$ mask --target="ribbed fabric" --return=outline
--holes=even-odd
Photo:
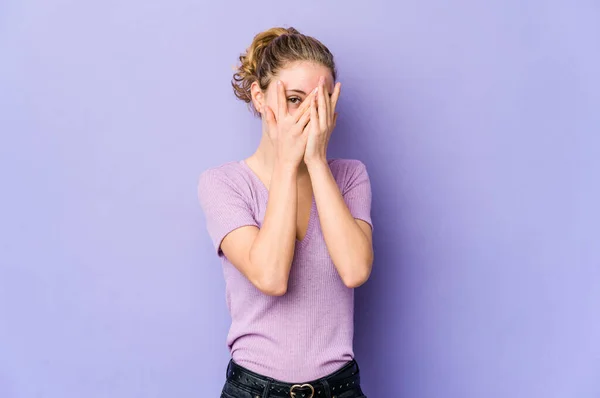
[[[217,253],[221,258],[226,285],[226,300],[232,321],[227,340],[233,360],[242,366],[257,373],[285,382],[302,382],[316,379],[336,371],[354,357],[353,345],[354,291],[344,285],[330,257],[322,234],[316,205],[313,201],[307,233],[303,241],[297,241],[286,294],[279,297],[267,296],[254,287],[226,258],[220,250],[220,245],[224,237],[235,229],[249,225],[260,227],[264,219],[269,191],[244,161],[228,163],[206,171],[201,175],[198,190],[200,202],[206,217],[208,231]],[[346,203],[354,217],[372,224],[370,215],[371,205],[371,189],[368,174],[363,163],[357,160],[335,159],[328,162]]]

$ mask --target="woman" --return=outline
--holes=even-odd
[[[226,298],[232,321],[227,341],[232,357],[227,369],[227,379],[221,396],[226,398],[287,397],[330,397],[343,398],[364,397],[360,387],[359,372],[353,351],[353,289],[368,280],[373,262],[370,182],[364,165],[360,161],[339,159],[327,160],[326,149],[337,118],[335,111],[340,92],[332,54],[322,43],[293,29],[274,28],[257,35],[246,53],[239,57],[241,62],[232,82],[236,97],[248,103],[262,119],[262,138],[256,152],[246,160],[228,163],[202,172],[199,184],[199,198],[207,220],[207,227],[217,253],[222,259],[226,284]]]

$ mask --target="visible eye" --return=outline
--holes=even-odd
[[[294,105],[300,105],[302,103],[302,99],[298,97],[290,97],[289,96],[288,101]]]

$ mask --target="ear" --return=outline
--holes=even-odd
[[[264,109],[265,103],[265,96],[259,85],[259,83],[255,81],[251,85],[250,91],[251,91],[252,102],[255,109],[260,113],[262,113]]]

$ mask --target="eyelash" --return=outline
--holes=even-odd
[[[302,101],[302,99],[298,97],[292,97],[288,98],[288,101],[295,105],[299,105]],[[297,102],[294,102],[295,101]]]

